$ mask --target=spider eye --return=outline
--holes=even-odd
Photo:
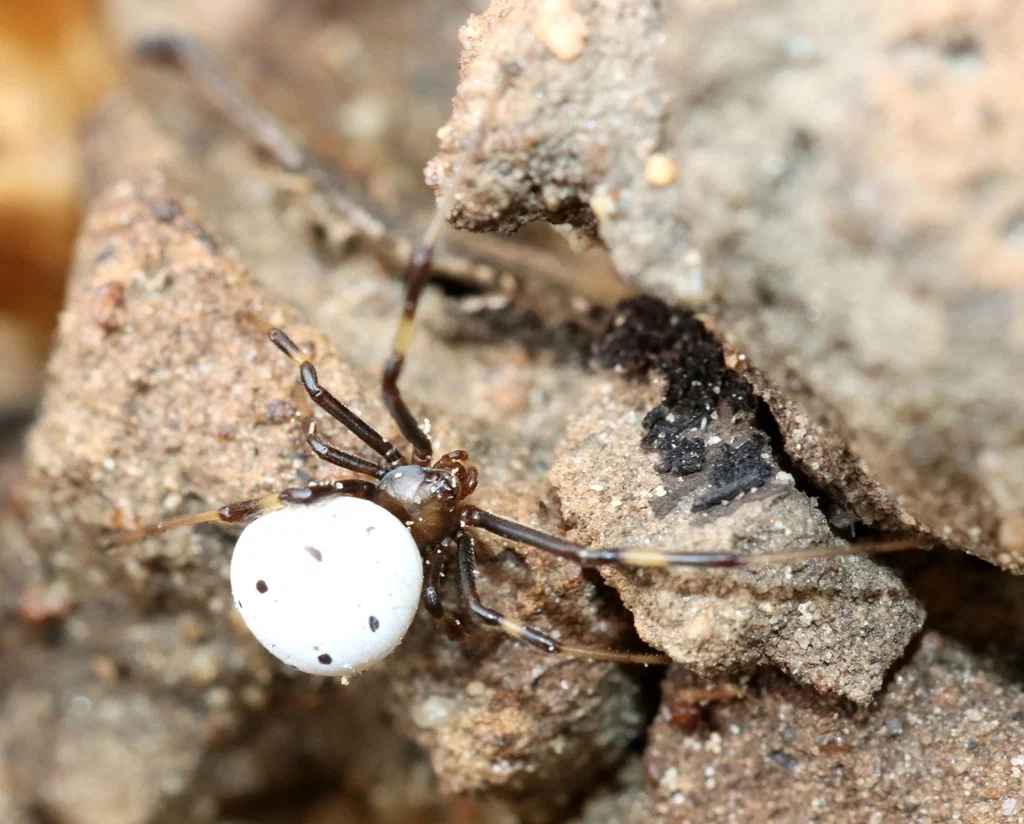
[[[265,515],[245,528],[234,549],[230,572],[235,604],[248,628],[266,649],[287,664],[305,672],[323,675],[351,674],[367,668],[388,655],[398,646],[417,612],[422,584],[422,558],[409,532],[397,518],[376,504],[359,498],[340,497],[322,504],[282,509]]]

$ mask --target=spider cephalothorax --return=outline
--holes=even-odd
[[[422,467],[414,465],[403,465],[389,471],[382,477],[372,497],[373,502],[388,510],[407,526],[418,546],[424,548],[436,544],[455,533],[459,526],[459,502],[473,491],[476,485],[476,472],[474,468],[467,468],[459,459],[465,460],[466,452],[459,451],[445,456],[432,467]]]

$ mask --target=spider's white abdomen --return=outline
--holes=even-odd
[[[399,645],[417,612],[422,587],[423,570],[421,555],[407,528],[390,512],[364,499],[340,497],[321,504],[292,507],[268,513],[245,528],[237,542],[231,559],[230,574],[233,600],[249,630],[267,650],[286,663],[307,673],[339,676],[360,671],[383,659]]]

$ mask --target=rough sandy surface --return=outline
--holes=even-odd
[[[693,677],[675,669],[664,685],[662,706],[652,727],[645,757],[646,788],[624,822],[742,822],[758,819],[810,822],[896,821],[919,822],[991,822],[1024,820],[1024,747],[1024,695],[1020,680],[1021,583],[975,563],[949,557],[906,577],[928,606],[935,629],[924,632],[877,700],[864,709],[831,701],[776,677],[759,676],[746,684],[742,699],[708,705],[700,727],[685,729],[674,719],[677,696],[692,685]]]
[[[561,442],[551,476],[576,539],[590,545],[670,547],[694,552],[725,551],[751,554],[833,544],[836,540],[822,511],[780,464],[769,435],[758,423],[757,402],[748,383],[726,367],[721,347],[688,311],[671,312],[656,301],[643,299],[622,306],[597,350],[602,361],[619,367],[619,376],[607,373],[581,398],[581,409]],[[923,610],[892,570],[864,557],[735,571],[681,570],[606,571],[605,575],[621,593],[642,637],[691,669],[707,675],[764,665],[780,666],[799,680],[863,703],[868,702],[923,621]],[[658,364],[662,384],[626,378],[646,358]]]
[[[401,296],[397,279],[310,191],[310,181],[269,165],[168,69],[136,70],[136,92],[111,100],[89,134],[91,201],[43,410],[0,538],[0,820],[21,824],[301,821],[305,823],[615,821],[747,821],[770,808],[779,820],[938,821],[949,806],[967,820],[1020,819],[1020,652],[1020,588],[1006,574],[936,552],[879,564],[861,559],[725,574],[653,570],[595,576],[501,540],[483,542],[480,588],[494,605],[573,638],[636,645],[620,595],[644,638],[739,694],[695,711],[682,668],[673,668],[655,715],[657,674],[550,658],[486,634],[461,647],[441,639],[424,616],[387,666],[348,685],[289,674],[261,650],[232,615],[225,583],[231,530],[196,528],[111,554],[101,544],[110,530],[328,475],[306,450],[293,412],[306,409],[292,366],[236,313],[249,308],[287,326],[316,355],[325,382],[392,436],[376,386]],[[583,539],[758,552],[841,540],[853,526],[926,526],[921,503],[865,457],[857,418],[829,400],[859,369],[858,349],[839,347],[822,388],[801,374],[809,361],[754,346],[793,319],[736,286],[743,324],[716,303],[702,320],[735,345],[723,347],[691,315],[652,301],[630,302],[609,318],[590,307],[605,268],[599,257],[576,260],[544,240],[546,260],[570,260],[568,282],[545,263],[501,299],[450,278],[428,291],[404,386],[442,448],[468,447],[483,474],[479,504],[544,529]],[[456,124],[472,122],[496,81],[507,88],[477,158],[497,164],[469,169],[457,220],[510,228],[529,214],[599,229],[623,274],[665,298],[728,297],[699,233],[726,223],[710,195],[705,225],[688,199],[693,175],[671,139],[672,97],[657,94],[669,71],[653,46],[679,36],[654,5],[572,2],[504,4],[470,24]],[[464,20],[461,6],[409,15],[400,2],[375,4],[373,16],[326,20],[287,3],[268,18],[187,1],[161,10],[201,29],[232,62],[241,77],[376,201],[415,224],[423,221],[415,186],[454,81],[450,56],[421,30]],[[853,400],[885,426],[892,405],[870,384]],[[430,175],[444,178],[460,133],[453,127]],[[996,391],[974,420],[991,423],[1005,396]],[[735,11],[722,6],[712,22],[728,25]],[[923,616],[929,627],[903,650]],[[339,444],[360,448],[324,421]],[[645,753],[639,734],[655,718]],[[729,83],[704,97],[725,100]],[[367,72],[369,53],[387,65]],[[917,461],[894,447],[891,461]],[[773,240],[775,254],[799,244]]]
[[[1009,92],[1020,65],[1021,10],[1015,5],[884,3],[839,7],[806,2],[705,4],[581,0],[572,5],[585,22],[589,37],[577,59],[562,61],[532,31],[543,2],[498,2],[464,27],[463,81],[433,169],[435,179],[450,180],[470,137],[489,120],[454,214],[458,225],[507,230],[538,218],[598,231],[623,275],[648,292],[709,306],[717,329],[761,371],[766,397],[775,404],[789,452],[816,484],[842,496],[858,519],[891,529],[913,528],[1013,569],[1022,569],[1022,382],[1020,206],[1024,193],[1013,150],[1024,128],[1019,96]]]

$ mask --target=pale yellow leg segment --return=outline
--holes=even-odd
[[[223,507],[186,515],[179,516],[119,534],[113,538],[112,544],[118,546],[133,543],[172,530],[204,523],[216,522],[233,523],[246,523],[267,512],[282,508],[286,505],[278,492],[261,498],[227,505]]]

